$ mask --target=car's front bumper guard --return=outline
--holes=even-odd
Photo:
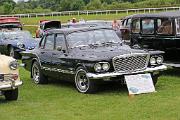
[[[114,77],[125,75],[133,74],[144,73],[155,72],[162,71],[167,69],[167,66],[166,65],[162,65],[160,66],[159,66],[151,68],[146,68],[145,70],[132,72],[128,73],[127,72],[123,73],[124,72],[118,72],[104,73],[97,73],[99,74],[92,73],[88,73],[86,74],[88,78],[93,79],[99,79],[111,77],[109,78]]]
[[[10,83],[2,85],[0,85],[0,90],[7,90],[14,89],[21,85],[22,85],[22,81],[11,81]]]

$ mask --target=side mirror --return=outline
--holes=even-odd
[[[57,51],[62,51],[62,46],[57,46],[56,50],[57,48]]]

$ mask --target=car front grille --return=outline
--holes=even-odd
[[[128,54],[117,56],[113,58],[113,65],[116,72],[126,72],[130,73],[131,72],[138,71],[146,69],[148,64],[149,58],[149,54],[141,53],[137,53],[135,54]]]

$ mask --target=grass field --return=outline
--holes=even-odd
[[[78,93],[72,84],[64,82],[58,82],[58,80],[55,80],[46,85],[36,85],[32,82],[30,77],[30,73],[22,68],[20,68],[21,78],[24,84],[20,88],[20,92],[18,101],[8,102],[4,100],[4,97],[0,97],[0,120],[180,120],[180,70],[175,69],[166,71],[159,79],[158,83],[156,87],[157,93],[137,95],[138,96],[130,97],[129,96],[126,88],[116,84],[112,84],[103,86],[99,92],[95,94],[87,95]],[[126,15],[113,15],[107,16],[105,15],[99,16],[93,15],[95,16],[79,16],[79,18],[83,17],[85,19],[112,19],[119,18]],[[26,24],[37,24],[40,19],[53,19],[49,17],[50,18],[39,18],[21,19]],[[63,16],[65,17],[54,17],[64,22],[71,18]],[[36,29],[33,28],[27,28],[32,32]],[[71,16],[74,17],[78,16]]]
[[[180,120],[180,74],[179,76],[180,70],[170,70],[160,77],[159,81],[156,87],[157,93],[139,95],[132,97],[128,97],[128,93],[126,87],[121,86],[112,84],[110,85],[105,85],[98,93],[90,95],[81,94],[77,92],[72,84],[64,82],[57,82],[57,80],[49,83],[48,85],[36,85],[31,81],[29,73],[22,68],[20,70],[21,78],[25,84],[20,88],[20,95],[18,101],[10,102],[5,101],[3,97],[0,97],[0,120],[58,120],[56,119],[63,120]]]

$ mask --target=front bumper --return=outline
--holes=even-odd
[[[131,72],[130,73],[124,72],[118,72],[104,73],[96,73],[98,74],[94,73],[87,73],[86,76],[91,79],[97,79],[110,78],[120,76],[133,74],[144,73],[149,73],[163,71],[167,69],[168,67],[165,65],[161,65],[161,66],[150,68],[144,69],[146,70]]]
[[[7,83],[4,82],[4,84],[0,85],[0,91],[3,90],[9,90],[17,88],[18,86],[22,85],[22,81],[18,81],[20,80],[16,81],[12,81]]]

